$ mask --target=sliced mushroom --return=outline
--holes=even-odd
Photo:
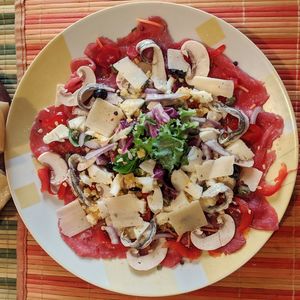
[[[52,169],[52,175],[50,181],[51,185],[57,186],[63,182],[66,178],[68,170],[68,168],[67,164],[64,159],[61,158],[61,156],[55,153],[51,152],[43,152],[38,158],[39,162],[48,166]]]
[[[215,233],[208,236],[204,235],[201,230],[196,230],[191,232],[191,241],[194,246],[201,250],[214,250],[224,246],[229,243],[232,239],[235,233],[235,224],[233,219],[230,215],[226,214],[222,215],[223,222],[223,226]]]
[[[56,94],[56,100],[55,102],[57,106],[61,105],[62,104],[66,106],[77,106],[78,104],[78,94],[80,89],[76,90],[74,93],[70,93],[65,89],[63,84],[59,84],[57,85]],[[92,84],[96,83],[96,78],[94,72],[90,67],[86,66],[82,66],[80,67],[79,67],[76,73],[82,80],[82,88],[86,86],[88,84]]]
[[[153,240],[154,237],[156,233],[157,228],[156,223],[154,219],[152,219],[149,224],[145,229],[137,238],[135,241],[132,241],[126,234],[124,230],[121,234],[121,235],[120,239],[122,244],[126,247],[128,247],[138,249],[143,249],[149,246]]]
[[[226,185],[222,183],[216,183],[203,192],[202,196],[200,200],[201,204],[205,203],[206,199],[212,200],[211,199],[215,197],[216,197],[220,194],[224,194],[225,199],[224,200],[221,204],[217,205],[209,206],[204,205],[203,210],[208,213],[212,213],[219,212],[228,208],[229,204],[232,202],[233,196],[233,191]]]
[[[234,141],[238,139],[248,130],[249,126],[249,120],[245,113],[238,109],[227,106],[225,104],[218,102],[216,102],[211,106],[215,109],[220,112],[226,112],[235,117],[238,119],[238,129],[230,132],[225,130],[222,131],[218,138],[218,142],[221,144],[225,144],[225,145]]]
[[[77,103],[80,108],[87,111],[91,109],[93,102],[94,101],[89,101],[90,103],[88,104],[86,104],[84,103],[91,99],[92,96],[94,91],[101,89],[105,90],[108,92],[115,92],[115,89],[100,83],[89,83],[78,90],[77,99]]]
[[[141,257],[136,249],[131,249],[127,251],[126,255],[128,264],[134,269],[140,271],[147,271],[152,269],[157,266],[163,261],[166,256],[168,251],[168,247],[164,247],[165,243],[165,239],[159,239],[158,243],[154,249],[146,255],[142,256]]]
[[[188,69],[185,79],[188,84],[190,84],[192,80],[195,76],[207,76],[209,72],[210,68],[210,61],[208,53],[204,45],[199,42],[193,40],[189,40],[184,43],[181,47],[181,51],[184,55],[187,54],[191,61],[192,65],[193,66]]]
[[[165,68],[165,64],[163,54],[161,49],[160,48],[153,40],[149,39],[145,39],[145,40],[140,41],[136,46],[137,51],[142,55],[142,54],[144,50],[149,48],[153,48],[152,70],[152,73],[151,78],[154,84],[155,88],[161,91],[166,91],[167,85],[167,78]]]

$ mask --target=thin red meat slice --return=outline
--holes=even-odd
[[[68,140],[61,142],[53,142],[49,144],[45,144],[43,141],[44,134],[45,135],[53,129],[59,124],[66,124],[68,119],[72,118],[72,108],[61,105],[62,106],[57,107],[53,106],[48,107],[40,111],[35,120],[32,126],[30,134],[30,147],[33,154],[37,159],[41,153],[49,151],[53,151],[61,155],[64,155],[68,153],[80,153],[82,150],[73,146]]]
[[[252,109],[256,106],[262,106],[267,100],[269,96],[263,84],[259,81],[253,78],[238,67],[234,65],[232,61],[225,55],[221,54],[211,59],[212,62],[209,77],[231,80],[235,81],[235,89],[234,94],[237,100],[236,106],[240,108],[246,112]],[[214,50],[208,48],[210,56]],[[241,86],[248,90],[247,92],[237,86]]]
[[[84,66],[88,66],[93,70],[95,71],[96,67],[95,63],[90,58],[86,57],[82,57],[73,59],[72,60],[70,64],[70,68],[72,73],[75,73],[79,67]]]
[[[283,119],[279,116],[272,113],[266,112],[262,112],[257,116],[256,124],[263,129],[263,134],[261,138],[252,146],[252,149],[255,154],[254,161],[254,167],[255,167],[264,172],[270,167],[270,163],[274,158],[274,154],[268,156],[268,151],[272,146],[274,140],[278,138],[282,133],[284,125]]]
[[[172,268],[174,267],[181,262],[182,258],[182,256],[176,251],[170,248],[169,247],[167,254],[165,258],[161,263],[162,266],[165,267]]]
[[[68,92],[73,93],[80,88],[81,88],[83,80],[82,82],[82,80],[75,72],[73,75],[72,73],[69,79],[64,86],[64,87]]]
[[[252,222],[251,227],[255,229],[262,230],[274,231],[278,229],[278,218],[277,214],[275,210],[269,203],[263,195],[260,195],[257,191],[256,193],[252,193],[247,200],[249,207],[253,212],[253,218]]]
[[[92,258],[101,258],[105,259],[120,258],[125,258],[127,249],[120,243],[116,245],[111,244],[110,240],[107,234],[101,229],[101,225],[97,224],[91,228],[84,231],[72,237],[68,237],[61,233],[62,238],[66,243],[77,255],[81,257]]]
[[[235,234],[232,240],[226,245],[212,252],[223,253],[227,255],[235,252],[239,250],[246,244],[246,240],[244,236],[240,231],[236,230]]]

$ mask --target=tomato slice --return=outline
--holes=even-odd
[[[191,259],[191,260],[199,258],[201,255],[202,251],[196,248],[195,246],[191,245],[189,248],[184,246],[182,243],[174,241],[167,241],[167,246],[172,249],[174,250],[183,257],[185,257]]]
[[[249,228],[252,222],[253,217],[253,213],[250,209],[247,203],[243,200],[239,198],[235,198],[236,203],[238,204],[241,215],[240,222],[236,230],[242,233],[247,229]]]
[[[240,138],[249,145],[252,145],[258,141],[262,137],[263,133],[263,131],[260,126],[259,126],[255,124],[250,124],[248,129],[246,133]]]
[[[275,183],[274,185],[268,183],[263,179],[260,185],[260,189],[258,189],[258,192],[265,196],[270,196],[277,192],[281,187],[283,182],[287,176],[288,174],[287,167],[285,163],[282,163],[277,177],[274,179]]]
[[[54,195],[54,194],[51,190],[50,182],[51,172],[50,168],[46,167],[43,167],[38,170],[38,176],[40,180],[41,184],[41,192],[47,192],[52,195]]]

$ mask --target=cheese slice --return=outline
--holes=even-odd
[[[179,169],[174,171],[173,172],[171,176],[171,182],[174,187],[177,191],[183,191],[186,187],[190,180],[189,179],[189,178],[185,172]]]
[[[145,204],[143,200],[139,200],[134,194],[128,194],[116,197],[113,197],[106,199],[106,205],[108,209],[110,217],[114,227],[118,229],[135,226],[141,226],[143,223],[143,219],[141,218],[139,213],[143,213],[143,211]]]
[[[168,67],[169,70],[178,70],[182,71],[186,73],[189,67],[189,65],[184,58],[181,51],[180,50],[172,49],[168,49],[167,53]]]
[[[139,99],[127,99],[125,100],[119,105],[125,114],[128,118],[132,116],[139,108],[143,106],[144,102],[145,102],[144,99],[137,98]]]
[[[143,193],[147,193],[153,191],[154,187],[153,189],[154,179],[151,177],[135,177],[136,182],[142,185],[142,191]]]
[[[160,188],[159,187],[155,187],[157,188],[154,188],[154,191],[153,195],[148,195],[147,200],[148,205],[151,211],[156,214],[157,213],[161,211],[163,207],[163,196]]]
[[[82,131],[86,130],[85,129],[85,126],[86,116],[78,116],[78,117],[71,119],[68,121],[68,127],[72,129],[78,129]]]
[[[85,125],[91,130],[101,134],[106,137],[110,137],[115,129],[119,124],[120,120],[124,118],[123,111],[118,107],[106,101],[102,100],[96,100],[93,105],[87,117]]]
[[[146,82],[147,82],[148,78],[144,72],[134,63],[127,56],[115,63],[113,66],[119,73],[122,76],[136,89],[141,89]]]
[[[234,86],[234,84],[232,80],[226,80],[208,77],[200,76],[195,76],[192,80],[191,85],[195,86],[198,90],[204,90],[210,93],[215,96],[220,96],[227,97],[229,98],[233,96]]]
[[[200,165],[195,166],[196,171],[198,179],[199,180],[201,181],[216,178],[218,177],[229,176],[233,174],[233,169],[234,161],[235,157],[233,155],[231,156],[224,156],[219,158],[215,160],[208,160],[204,162]]]
[[[55,141],[59,142],[63,142],[64,140],[68,138],[69,134],[69,128],[62,124],[60,124],[55,128],[44,136],[43,138],[43,142],[46,144],[48,144]]]
[[[59,219],[59,225],[63,234],[69,237],[71,237],[91,227],[92,226],[87,220],[86,215],[79,202],[79,201],[75,200],[57,210],[57,215]]]
[[[156,161],[151,159],[149,160],[147,160],[143,162],[139,165],[139,169],[140,168],[147,173],[151,175],[153,175],[154,167],[155,169]]]
[[[173,211],[179,209],[184,206],[188,205],[189,203],[189,202],[186,195],[184,191],[181,191],[175,199],[173,200],[172,201],[170,205],[166,207],[165,208],[166,211]]]
[[[199,199],[201,197],[203,189],[202,186],[199,185],[195,183],[189,182],[184,190],[186,192],[195,199]]]
[[[87,169],[88,171],[89,177],[90,177],[92,182],[104,184],[110,184],[112,183],[113,173],[108,172],[105,168],[100,168],[94,164]]]
[[[168,223],[170,223],[173,227],[179,236],[180,236],[186,232],[195,230],[195,229],[205,225],[207,224],[207,221],[200,204],[199,201],[192,201],[190,204],[168,214]]]
[[[254,192],[257,188],[260,181],[262,177],[263,174],[264,173],[259,170],[255,168],[243,168],[240,174],[240,181],[241,181],[248,186],[251,192]]]
[[[226,147],[226,151],[227,151],[233,155],[237,156],[239,160],[246,161],[250,160],[254,157],[254,153],[251,150],[241,139],[237,140],[228,146]]]

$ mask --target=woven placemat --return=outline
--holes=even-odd
[[[300,189],[298,176],[295,192],[279,229],[257,255],[235,273],[212,286],[188,294],[172,297],[172,299],[262,299],[300,299]],[[299,55],[299,4],[296,0],[274,1],[243,1],[239,0],[199,1],[188,1],[178,0],[173,2],[191,5],[222,18],[243,32],[266,54],[277,70],[287,88],[296,112],[298,127],[300,122]],[[38,245],[20,221],[18,231],[18,299],[134,299],[138,297],[130,297],[117,294],[95,287],[75,277],[54,262]],[[27,0],[18,0],[16,13],[17,31],[17,52],[18,76],[22,75],[35,57],[51,38],[70,24],[92,12],[129,1],[123,1]]]
[[[16,254],[17,214],[12,199],[0,213],[0,299],[16,299],[16,279],[17,267]],[[14,0],[0,0],[0,81],[5,87],[12,98],[17,84],[16,73],[15,39],[14,25],[15,23],[15,15]]]

